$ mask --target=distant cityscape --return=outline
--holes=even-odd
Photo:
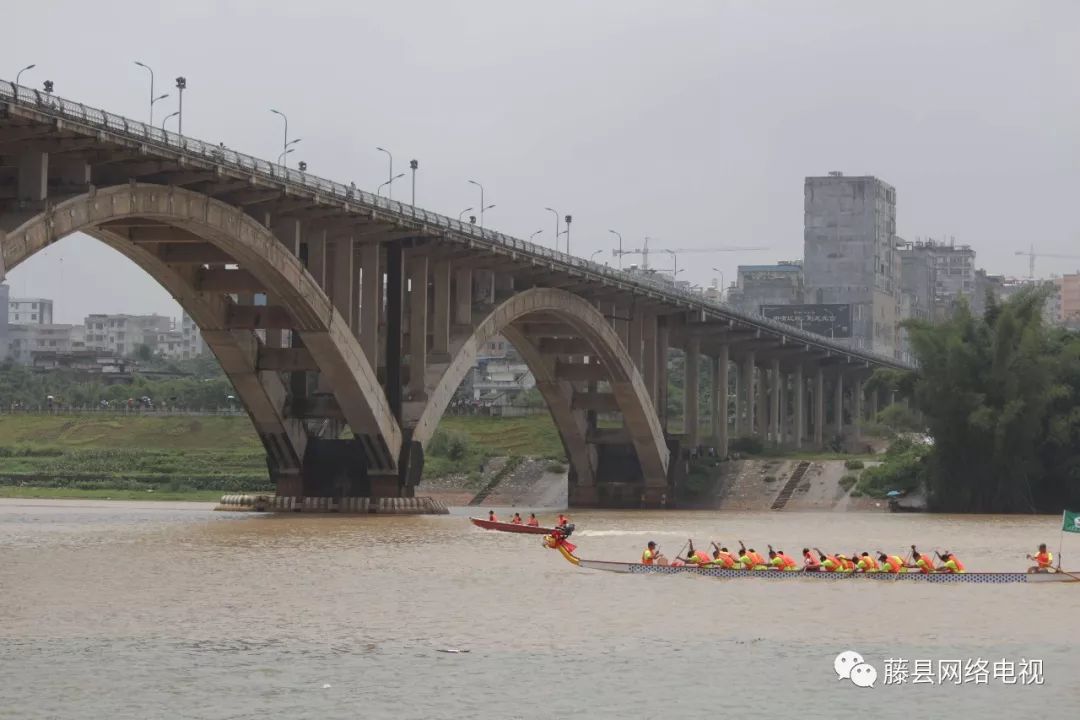
[[[121,361],[135,358],[177,360],[194,358],[207,354],[207,348],[194,321],[185,312],[179,320],[162,315],[88,314],[82,324],[62,324],[54,322],[54,301],[48,298],[34,297],[27,298],[11,297],[9,285],[0,282],[0,357],[19,364],[41,369],[70,368],[82,370],[97,368],[104,371],[125,365]]]

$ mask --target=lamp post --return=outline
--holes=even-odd
[[[396,175],[391,177],[385,182],[378,186],[377,192],[377,196],[381,196],[381,190],[383,187],[390,186],[390,188],[388,191],[388,199],[392,199],[392,182],[404,176],[404,173],[400,173]]]
[[[533,232],[529,237],[529,241],[532,242],[535,237],[543,232],[542,228],[537,230]]]
[[[412,189],[412,194],[411,203],[414,208],[416,205],[416,197],[415,193],[416,189],[416,172],[418,168],[418,160],[412,159],[410,162],[410,167],[412,175],[411,179]]]
[[[15,84],[18,85],[20,84],[20,79],[22,74],[27,71],[35,68],[37,64],[31,64],[21,69],[17,74]]]
[[[593,262],[595,257],[599,254],[603,252],[603,250],[597,250],[592,253],[590,257],[590,262]]]
[[[279,110],[274,109],[270,109],[271,112],[282,117],[284,123],[283,150],[279,155],[278,164],[283,164],[287,154],[291,153],[295,148],[290,147],[300,142],[303,138],[297,138],[290,141],[288,138],[288,123],[287,116]]]
[[[609,233],[616,235],[618,238],[619,243],[618,246],[619,267],[621,270],[622,264],[622,238],[621,233],[614,230],[609,230]]]
[[[186,78],[182,76],[176,78],[176,86],[179,92],[178,121],[178,133],[182,135],[182,113],[183,107],[182,103],[183,93],[186,88]]]
[[[554,242],[555,244],[554,249],[558,252],[558,239],[560,234],[559,227],[559,213],[554,209],[550,207],[547,207],[544,209],[553,213],[555,217],[555,227]]]
[[[391,184],[394,178],[393,169],[393,157],[390,151],[378,146],[375,150],[385,153],[388,157],[389,162],[388,177],[387,185]],[[392,186],[388,192],[388,198],[392,200]]]
[[[484,202],[484,188],[482,184],[474,180],[469,179],[468,183],[475,185],[480,188],[480,207],[479,224],[482,229],[484,226],[484,213],[486,209]]]
[[[566,250],[567,254],[570,254],[570,228],[572,217],[570,214],[567,214],[564,219],[566,227],[565,233],[566,235]]]
[[[464,209],[459,213],[459,218],[458,216],[459,221],[462,221],[464,214],[473,210],[472,206]]]
[[[157,102],[154,90],[154,74],[152,68],[145,64],[139,61],[134,61],[134,64],[147,70],[150,75],[150,90],[149,94],[150,100],[150,115],[149,122],[152,126],[153,120],[153,111],[156,100]]]
[[[162,130],[165,131],[165,125],[170,119],[179,115],[179,111],[174,111],[174,112],[165,117],[162,123]]]
[[[678,274],[677,261],[677,254],[673,251],[669,249],[664,249],[664,251],[671,255],[673,259],[673,270],[674,268],[673,277]]]
[[[713,266],[712,270],[720,274],[720,298],[721,302],[723,301],[725,288],[724,275],[723,271]]]

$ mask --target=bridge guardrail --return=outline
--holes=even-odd
[[[635,275],[494,231],[367,192],[352,184],[348,186],[216,145],[168,131],[4,80],[0,80],[0,97],[49,113],[107,129],[123,136],[174,151],[178,150],[273,181],[283,182],[345,202],[377,209],[400,217],[506,247],[631,286],[669,296],[672,300],[777,332],[795,339],[844,354],[896,367],[908,367],[903,361],[871,351],[848,348],[828,338],[752,313],[743,312],[727,304],[706,299],[700,295],[652,278]]]

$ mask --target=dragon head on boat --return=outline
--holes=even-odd
[[[543,545],[550,549],[558,549],[562,554],[572,557],[576,547],[566,539],[572,534],[574,527],[571,523],[554,529],[551,534],[543,536]]]

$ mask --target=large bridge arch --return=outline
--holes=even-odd
[[[582,340],[584,344],[575,355],[588,358],[603,369],[600,375],[609,386],[648,485],[659,486],[666,484],[669,454],[662,429],[645,385],[623,343],[600,311],[582,297],[561,289],[536,287],[518,293],[503,302],[476,326],[472,333],[457,350],[435,387],[428,394],[428,400],[412,433],[412,441],[426,447],[458,387],[471,369],[484,342],[493,336],[502,334],[517,348],[533,373],[539,389],[547,404],[580,483],[590,485],[595,483],[595,462],[586,435],[587,429],[574,412],[574,388],[572,382],[559,377],[559,366],[555,356],[544,353],[527,332],[530,322],[550,324],[552,320],[566,327],[559,334],[570,340]]]
[[[87,233],[124,254],[165,287],[198,324],[208,345],[219,358],[261,437],[271,463],[279,472],[299,474],[306,443],[302,422],[287,416],[285,387],[278,372],[261,367],[260,354],[264,348],[255,331],[261,313],[273,313],[275,308],[239,308],[227,291],[199,289],[199,269],[205,265],[235,265],[252,276],[287,317],[288,328],[297,333],[317,370],[327,376],[338,406],[354,434],[376,439],[368,446],[390,469],[396,469],[401,447],[401,431],[374,372],[347,323],[298,257],[264,226],[241,210],[195,191],[171,186],[131,183],[91,191],[69,198],[35,213],[9,214],[6,223],[0,226],[0,276],[54,242],[77,232]],[[130,231],[136,221],[155,223],[154,240],[136,239]],[[207,260],[195,263],[189,248],[202,248]]]

